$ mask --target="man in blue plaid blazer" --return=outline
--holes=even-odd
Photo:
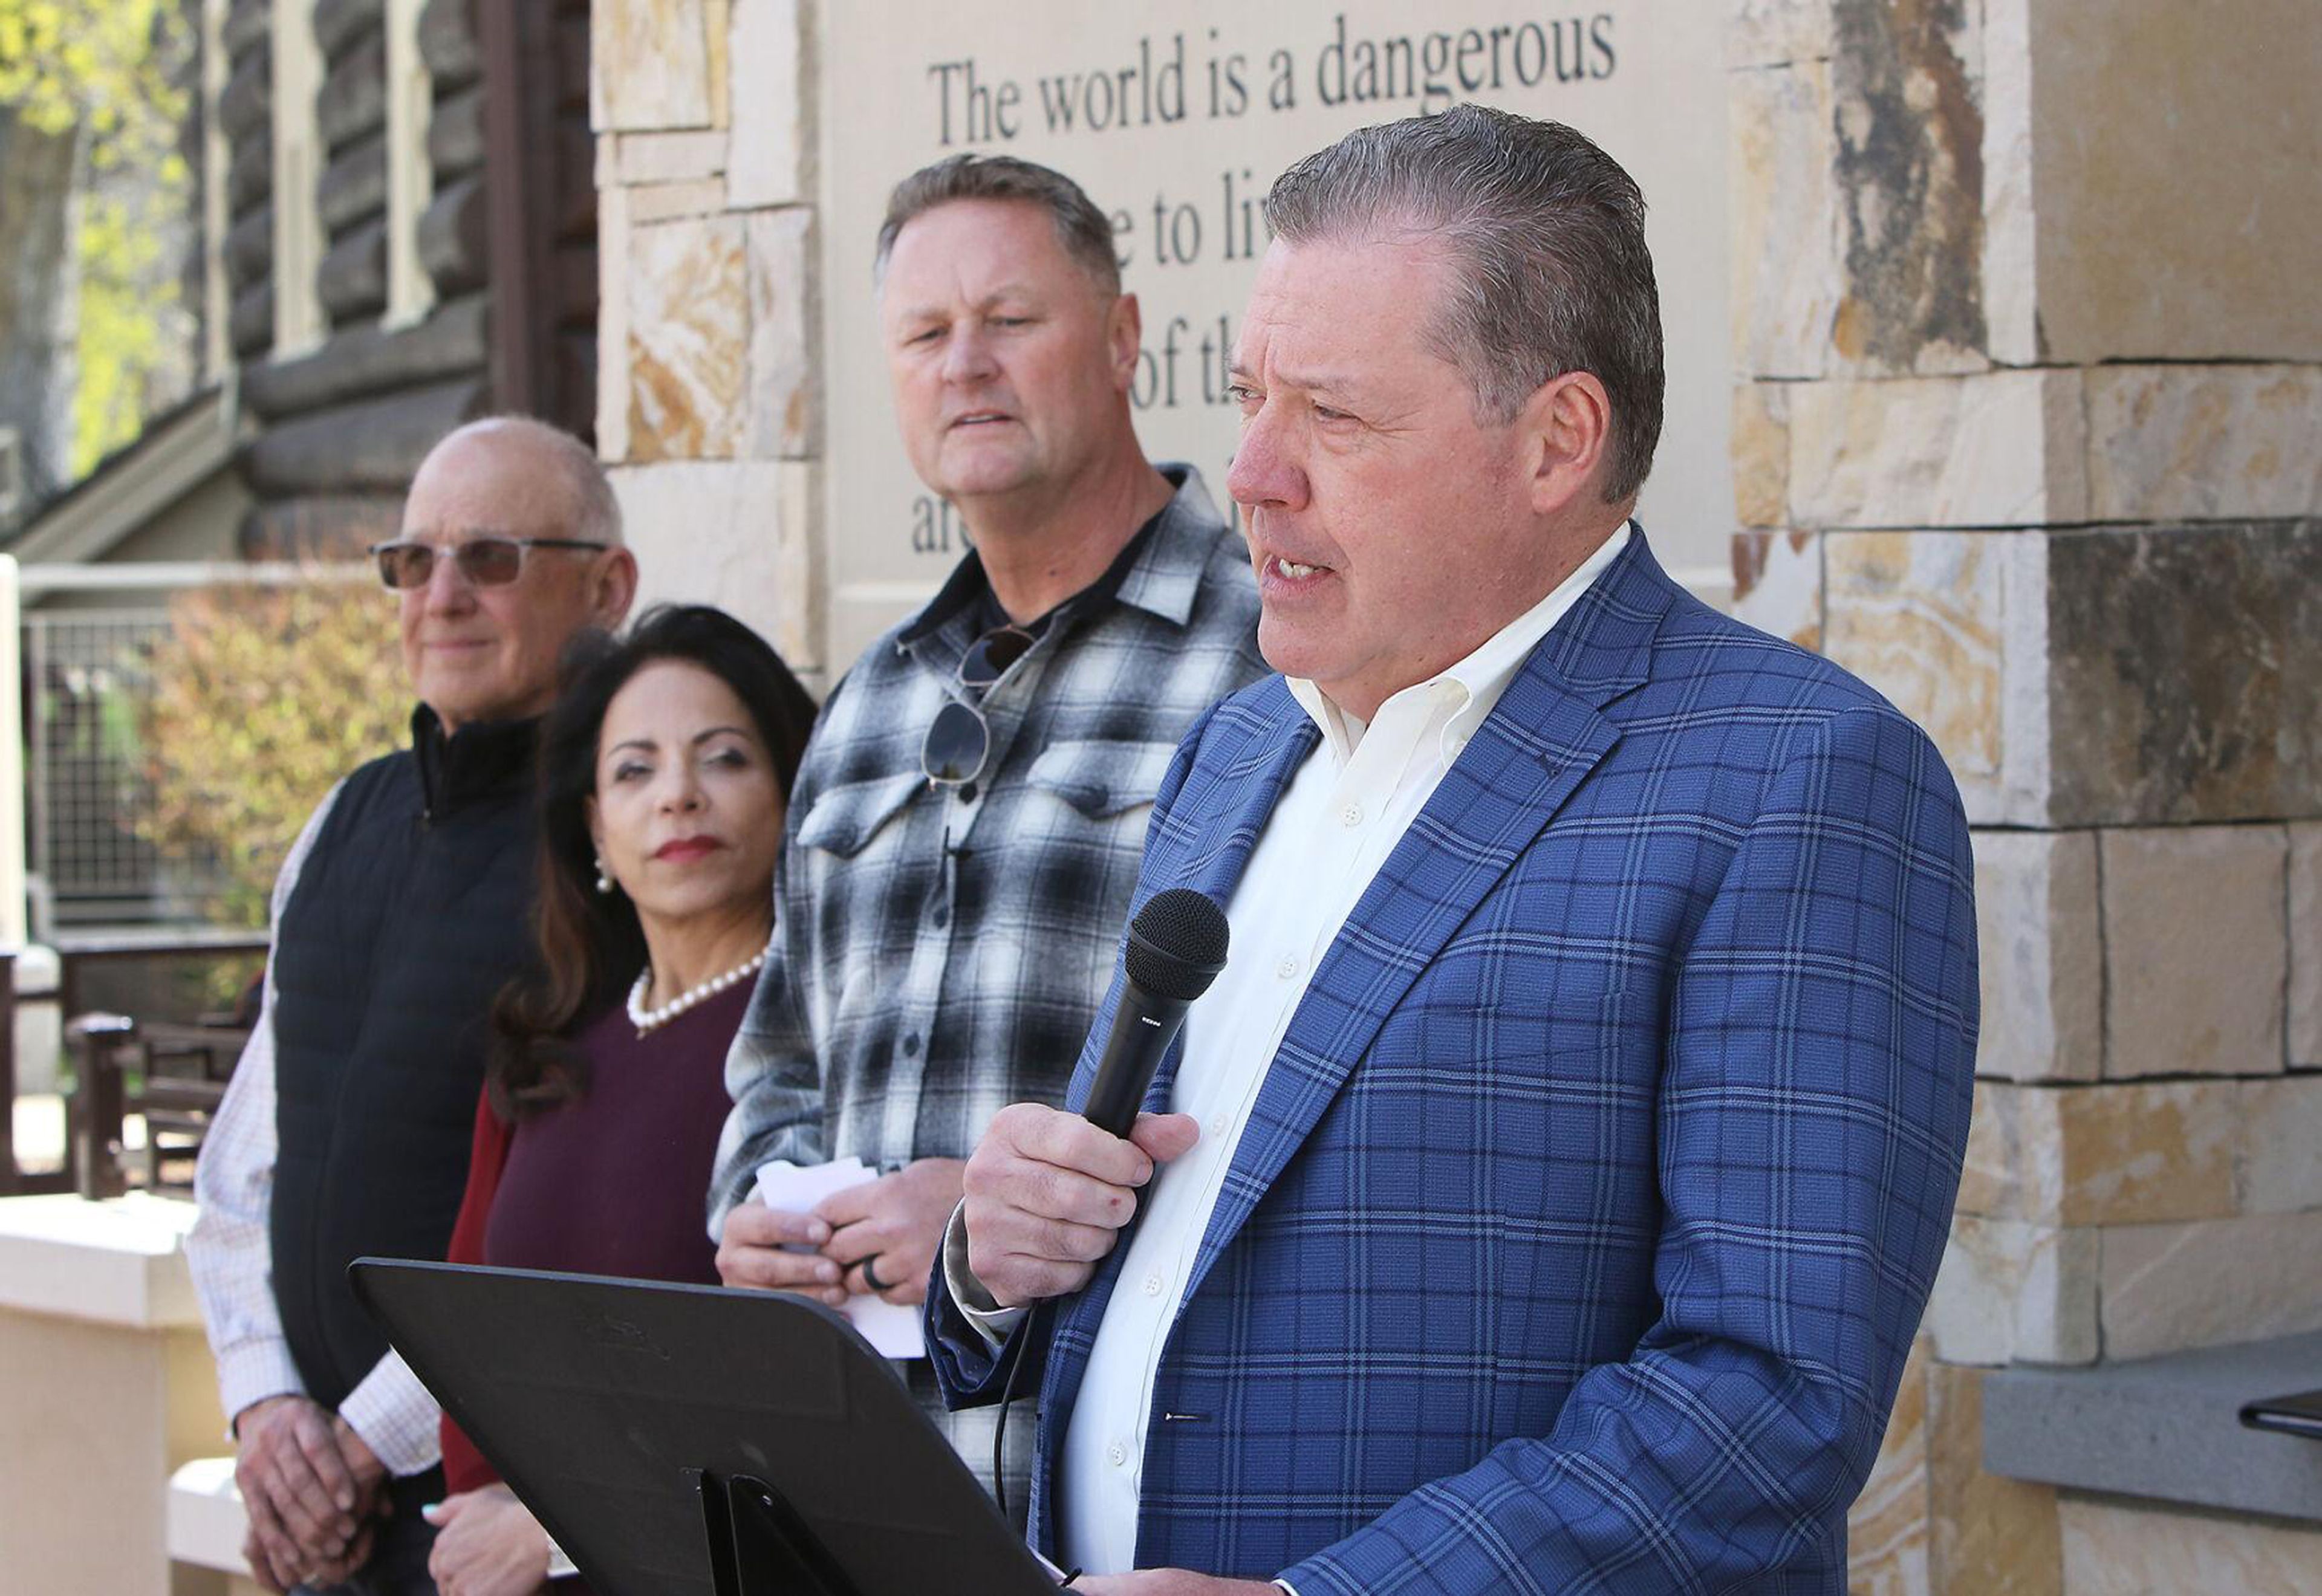
[[[1003,1110],[971,1162],[928,1313],[939,1374],[955,1401],[992,1400],[1013,1377],[1042,1391],[1030,1534],[1098,1592],[1842,1592],[1846,1510],[1871,1464],[1944,1242],[1965,1140],[1977,1014],[1970,853],[1957,792],[1924,734],[1832,664],[1722,617],[1670,581],[1628,517],[1658,430],[1661,358],[1640,197],[1624,172],[1572,130],[1467,107],[1357,134],[1285,173],[1267,204],[1275,233],[1235,360],[1246,429],[1230,486],[1248,509],[1273,678],[1229,698],[1190,733],[1160,789],[1137,894],[1189,886],[1227,906],[1235,945],[1224,976],[1194,1007],[1128,1141],[1034,1104]],[[1120,993],[1118,978],[1074,1079],[1078,1104]]]

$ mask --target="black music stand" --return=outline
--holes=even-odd
[[[838,1314],[802,1298],[771,1292],[365,1258],[350,1266],[354,1290],[418,1376],[602,1596],[919,1596],[935,1590],[985,1596],[1049,1596],[1056,1583],[887,1365]]]

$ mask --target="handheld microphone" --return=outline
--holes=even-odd
[[[1127,979],[1083,1112],[1088,1120],[1116,1136],[1127,1137],[1162,1057],[1177,1033],[1189,1005],[1206,991],[1225,963],[1230,935],[1226,916],[1214,900],[1197,890],[1181,888],[1164,890],[1147,900],[1129,924],[1125,963]]]

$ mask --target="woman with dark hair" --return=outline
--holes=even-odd
[[[728,1108],[722,1067],[772,934],[772,883],[786,799],[816,712],[813,702],[771,648],[745,626],[713,607],[664,606],[646,613],[619,642],[598,634],[575,645],[540,735],[537,969],[500,996],[464,1202],[450,1247],[453,1261],[705,1283],[719,1278],[701,1214],[717,1140]],[[447,1418],[443,1435],[447,1499],[426,1511],[440,1530],[429,1567],[444,1596],[493,1596],[537,1591],[551,1576],[553,1550],[544,1530]]]

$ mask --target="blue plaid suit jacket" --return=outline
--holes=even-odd
[[[1669,580],[1638,538],[1537,649],[1362,898],[1320,967],[1263,1084],[1159,1363],[1140,1500],[1138,1563],[1291,1582],[1303,1596],[1339,1592],[1842,1592],[1846,1509],[1870,1466],[1944,1242],[1964,1146],[1978,1010],[1970,842],[1955,789],[1929,740],[1876,694],[1828,662],[1719,616]],[[1187,737],[1159,793],[1137,895],[1188,885],[1227,901],[1273,808],[1317,734],[1277,676],[1224,700]],[[1045,1354],[1032,1538],[1054,1549],[1055,1460],[1121,1251],[1086,1290],[1059,1304]],[[1004,1367],[946,1300],[930,1303],[938,1373],[957,1402],[993,1400]],[[1117,979],[1072,1088],[1079,1102],[1119,992]],[[1166,1107],[1170,1059],[1147,1106]]]

